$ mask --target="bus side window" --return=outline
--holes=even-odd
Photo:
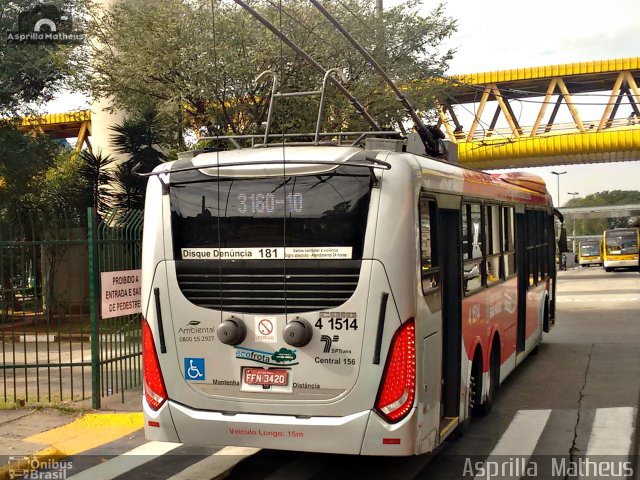
[[[537,214],[538,231],[539,235],[538,244],[538,257],[539,265],[538,278],[540,282],[546,279],[549,271],[548,262],[548,248],[547,225],[544,211],[538,211]]]
[[[504,206],[502,209],[502,246],[505,278],[508,278],[516,273],[514,227],[514,208],[510,206]]]
[[[504,278],[504,274],[501,267],[500,242],[500,211],[498,205],[487,205],[485,208],[485,223],[486,253],[487,257],[486,262],[486,280],[487,286],[493,285],[502,278]]]
[[[421,272],[422,291],[426,294],[439,286],[439,270],[437,246],[437,233],[436,208],[435,201],[425,197],[421,197],[419,203],[420,227]]]
[[[463,203],[462,208],[462,232],[463,254],[463,281],[465,294],[468,294],[482,287],[483,251],[481,223],[481,205],[478,203]]]
[[[544,216],[544,212],[540,210],[536,210],[526,209],[526,248],[527,258],[528,280],[529,286],[536,285],[544,279],[549,271],[547,255],[548,247],[548,241],[546,237],[546,228]]]

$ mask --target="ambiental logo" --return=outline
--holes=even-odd
[[[74,31],[71,16],[70,14],[66,13],[53,4],[47,3],[43,3],[35,6],[27,10],[20,13],[17,20],[17,30],[13,31],[7,31],[7,44],[35,44],[42,43],[49,44],[53,43],[78,44],[83,43],[85,39],[85,33],[81,31]]]

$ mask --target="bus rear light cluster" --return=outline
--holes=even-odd
[[[158,410],[167,399],[167,394],[160,367],[152,333],[149,325],[145,318],[142,322],[142,341],[144,392],[148,405],[154,410]]]
[[[390,423],[398,422],[409,413],[414,403],[415,395],[416,361],[415,328],[414,319],[409,319],[396,332],[392,341],[380,387],[377,397],[375,407],[384,419]]]

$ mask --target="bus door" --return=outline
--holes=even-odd
[[[459,417],[460,413],[462,322],[461,241],[461,218],[459,209],[439,209],[439,239],[440,265],[442,265],[442,300],[443,310],[442,331],[443,335],[442,364],[442,402],[441,415],[443,419]]]
[[[516,361],[518,361],[518,356],[525,351],[526,329],[526,298],[528,287],[528,269],[529,262],[527,257],[529,253],[526,247],[526,217],[523,210],[519,212],[516,206],[516,226],[515,230],[516,236],[517,281],[517,325],[516,348]]]

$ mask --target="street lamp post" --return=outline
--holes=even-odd
[[[552,171],[551,173],[557,176],[557,206],[559,209],[560,205],[560,175],[568,173],[565,171],[560,172]]]
[[[578,253],[576,251],[576,237],[575,239],[576,233],[576,220],[574,217],[573,222],[573,229],[572,238],[573,236],[572,244],[573,248],[572,249],[574,253]],[[579,192],[567,192],[568,194],[572,196],[572,200],[574,200],[575,196],[579,194]]]
[[[551,173],[557,176],[557,206],[559,209],[560,205],[560,184],[559,179],[561,174],[565,174],[568,172],[564,171],[560,172],[552,171]],[[561,255],[560,265],[567,265],[562,261],[562,257],[567,254],[563,253]],[[558,228],[560,228],[560,224],[557,224]],[[560,236],[560,231],[559,234]]]

